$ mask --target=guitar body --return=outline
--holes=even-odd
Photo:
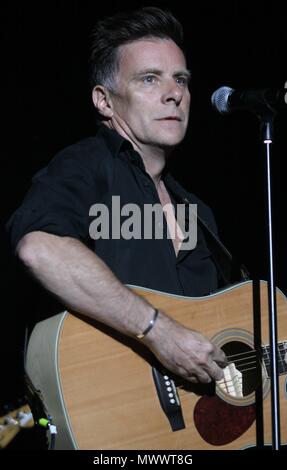
[[[266,367],[266,350],[264,346],[269,345],[267,297],[267,284],[262,281],[257,284],[247,281],[206,297],[194,298],[176,296],[139,288],[133,288],[137,293],[184,325],[200,332],[224,349],[228,356],[240,359],[236,366],[242,372],[243,396],[235,396],[231,393],[222,391],[218,386],[212,391],[210,386],[185,384],[179,387],[175,381],[185,426],[182,430],[172,431],[171,426],[161,406],[152,373],[153,357],[147,349],[137,341],[126,337],[99,323],[85,320],[81,316],[65,312],[37,324],[31,335],[27,355],[26,370],[35,388],[40,391],[46,409],[57,428],[56,449],[170,449],[215,450],[242,449],[253,446],[270,445],[272,439],[271,416],[270,381]],[[281,442],[287,442],[286,410],[287,406],[286,373],[287,306],[285,296],[277,290],[278,341],[281,345],[281,366],[279,380],[281,431]],[[256,363],[254,349],[260,350],[263,346],[263,357]]]

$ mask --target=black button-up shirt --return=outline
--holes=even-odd
[[[102,258],[120,280],[126,284],[141,286],[175,294],[195,296],[205,295],[217,289],[218,285],[218,274],[203,233],[199,225],[197,231],[197,246],[190,250],[181,250],[176,257],[172,241],[167,235],[162,239],[131,238],[129,241],[121,236],[115,239],[108,237],[95,240],[90,237],[89,230],[94,219],[89,215],[91,206],[97,203],[102,203],[110,210],[112,206],[112,196],[120,196],[120,207],[126,204],[133,203],[143,210],[145,204],[160,204],[159,198],[153,181],[145,169],[142,158],[132,147],[130,143],[108,128],[101,126],[94,137],[86,139],[63,150],[43,169],[34,176],[32,185],[19,209],[15,212],[8,223],[13,248],[26,233],[38,230],[61,236],[75,237],[90,247],[98,256]],[[164,182],[174,204],[189,201],[197,206],[198,214],[215,233],[216,227],[211,210],[195,196],[187,192],[174,180],[169,173],[163,175]],[[163,216],[164,234],[168,227]]]

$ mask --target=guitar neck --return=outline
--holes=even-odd
[[[0,449],[6,448],[9,444],[19,432],[22,428],[33,427],[34,423],[31,411],[28,405],[25,405],[9,413],[4,416],[0,417]]]
[[[277,344],[277,349],[278,367],[278,371],[279,375],[282,375],[287,373],[287,341],[283,341],[278,343]],[[263,360],[268,376],[269,378],[270,376],[270,366],[271,360],[270,349],[270,345],[267,345],[262,347],[262,354]]]
[[[21,428],[19,424],[10,422],[12,423],[1,425],[0,426],[0,449],[2,449],[8,446],[9,444],[19,432]]]

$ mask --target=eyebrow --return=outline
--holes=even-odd
[[[157,75],[161,75],[163,74],[162,70],[154,68],[146,68],[141,70],[134,75],[134,78],[137,78],[139,76],[144,75],[149,73]],[[173,73],[173,76],[177,77],[180,76],[186,76],[189,81],[191,77],[191,72],[187,69],[181,69],[183,70],[179,70]]]

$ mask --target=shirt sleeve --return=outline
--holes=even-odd
[[[82,151],[80,147],[75,146],[63,151],[55,157],[47,167],[42,169],[34,176],[31,187],[22,204],[15,212],[7,223],[7,228],[10,235],[11,245],[14,250],[22,237],[31,231],[42,231],[56,235],[73,237],[87,243],[89,238],[89,212],[91,205],[99,201],[108,187],[107,163],[102,160],[107,156],[96,156],[89,152]]]

